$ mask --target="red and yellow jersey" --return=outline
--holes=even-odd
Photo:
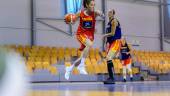
[[[83,34],[89,37],[89,36],[93,38],[94,38],[95,24],[96,20],[95,19],[95,12],[93,12],[89,15],[86,15],[83,10],[82,10],[80,14],[80,23],[77,31],[77,35],[79,35]]]

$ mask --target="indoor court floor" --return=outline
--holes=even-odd
[[[31,89],[28,95],[29,96],[170,96],[170,82],[168,81],[165,82],[161,81],[147,81],[143,82],[128,82],[124,83],[122,82],[118,82],[114,85],[105,85],[100,82],[95,82],[77,83],[39,83],[35,84],[35,83],[31,85]]]

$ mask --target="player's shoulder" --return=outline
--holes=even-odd
[[[117,18],[113,18],[113,20],[111,21],[118,22],[118,19]]]
[[[118,24],[118,20],[115,18],[113,18],[111,22],[113,24]]]

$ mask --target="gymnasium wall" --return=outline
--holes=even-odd
[[[112,9],[114,8],[117,12],[117,17],[121,23],[123,34],[127,36],[129,42],[135,44],[139,44],[140,46],[133,47],[136,49],[149,50],[160,50],[159,31],[160,33],[159,20],[159,9],[157,6],[153,6],[142,4],[132,3],[120,1],[111,0],[107,0],[107,10]],[[30,29],[29,31],[30,25],[30,8],[29,1],[27,0],[13,0],[13,3],[8,3],[11,1],[7,0],[3,0],[0,4],[0,11],[2,14],[0,17],[0,26],[7,26],[19,28],[20,29],[12,29],[0,28],[0,38],[4,39],[0,39],[0,43],[3,44],[29,44],[30,42]],[[71,37],[64,34],[56,30],[52,29],[37,22],[37,28],[36,39],[35,43],[38,45],[51,46],[60,46],[67,47],[65,46],[74,47],[79,47],[79,43],[77,41],[75,37]],[[36,7],[37,17],[62,18],[63,18],[64,12],[64,0],[36,0]],[[102,41],[101,37],[102,31],[102,23],[101,21],[97,21],[96,34],[96,39],[94,43],[94,47],[97,47],[102,48]],[[65,24],[62,20],[42,20],[49,24],[61,29],[65,31],[69,31],[69,26]],[[101,6],[101,0],[96,0],[96,9],[102,9]],[[77,21],[73,26],[73,32],[76,32],[78,23]]]
[[[0,7],[0,44],[24,44],[22,45],[30,44],[30,13],[29,15],[30,10],[30,6],[29,4],[30,0],[1,0]]]
[[[135,47],[134,46],[135,49],[150,50],[160,50],[160,46],[159,33],[160,32],[159,25],[159,10],[158,6],[152,6],[141,4],[132,3],[126,2],[122,2],[111,0],[107,0],[107,10],[112,9],[114,8],[117,12],[117,17],[120,21],[122,26],[123,34],[127,35],[129,43],[137,43],[141,46]],[[53,30],[48,28],[41,24],[36,24],[38,25],[37,29],[44,29],[42,30],[38,30],[37,33],[37,44],[40,45],[65,46],[79,47],[79,44],[74,37],[70,37],[65,35],[62,33],[55,31],[45,31],[48,30]],[[58,0],[51,0],[50,2],[47,0],[36,0],[40,2],[37,2],[38,6],[37,10],[38,14],[37,15],[41,17],[61,17],[61,14],[56,15],[58,14],[56,13],[62,13],[60,11],[61,6],[56,10],[52,9],[57,7],[57,6],[55,2],[61,2]],[[98,47],[101,48],[102,46],[102,41],[101,36],[102,30],[102,26],[101,22],[97,22],[96,32],[96,39],[94,43],[94,47]],[[61,21],[51,21],[47,20],[46,22],[55,26],[59,26],[59,28],[64,29],[62,30],[68,31],[68,26],[66,25]],[[101,9],[101,0],[96,0],[97,5],[96,3],[97,8],[95,9]],[[76,32],[77,28],[77,24],[76,23],[73,27],[73,31]],[[62,3],[57,3],[60,4]]]

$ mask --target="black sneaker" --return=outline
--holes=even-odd
[[[107,81],[111,81],[115,79],[112,78],[107,78]]]
[[[105,82],[104,80],[104,84],[115,84],[115,80],[111,78],[108,78]]]
[[[123,82],[126,82],[126,79],[123,79]]]
[[[130,81],[133,81],[133,77],[132,78],[131,76]]]

